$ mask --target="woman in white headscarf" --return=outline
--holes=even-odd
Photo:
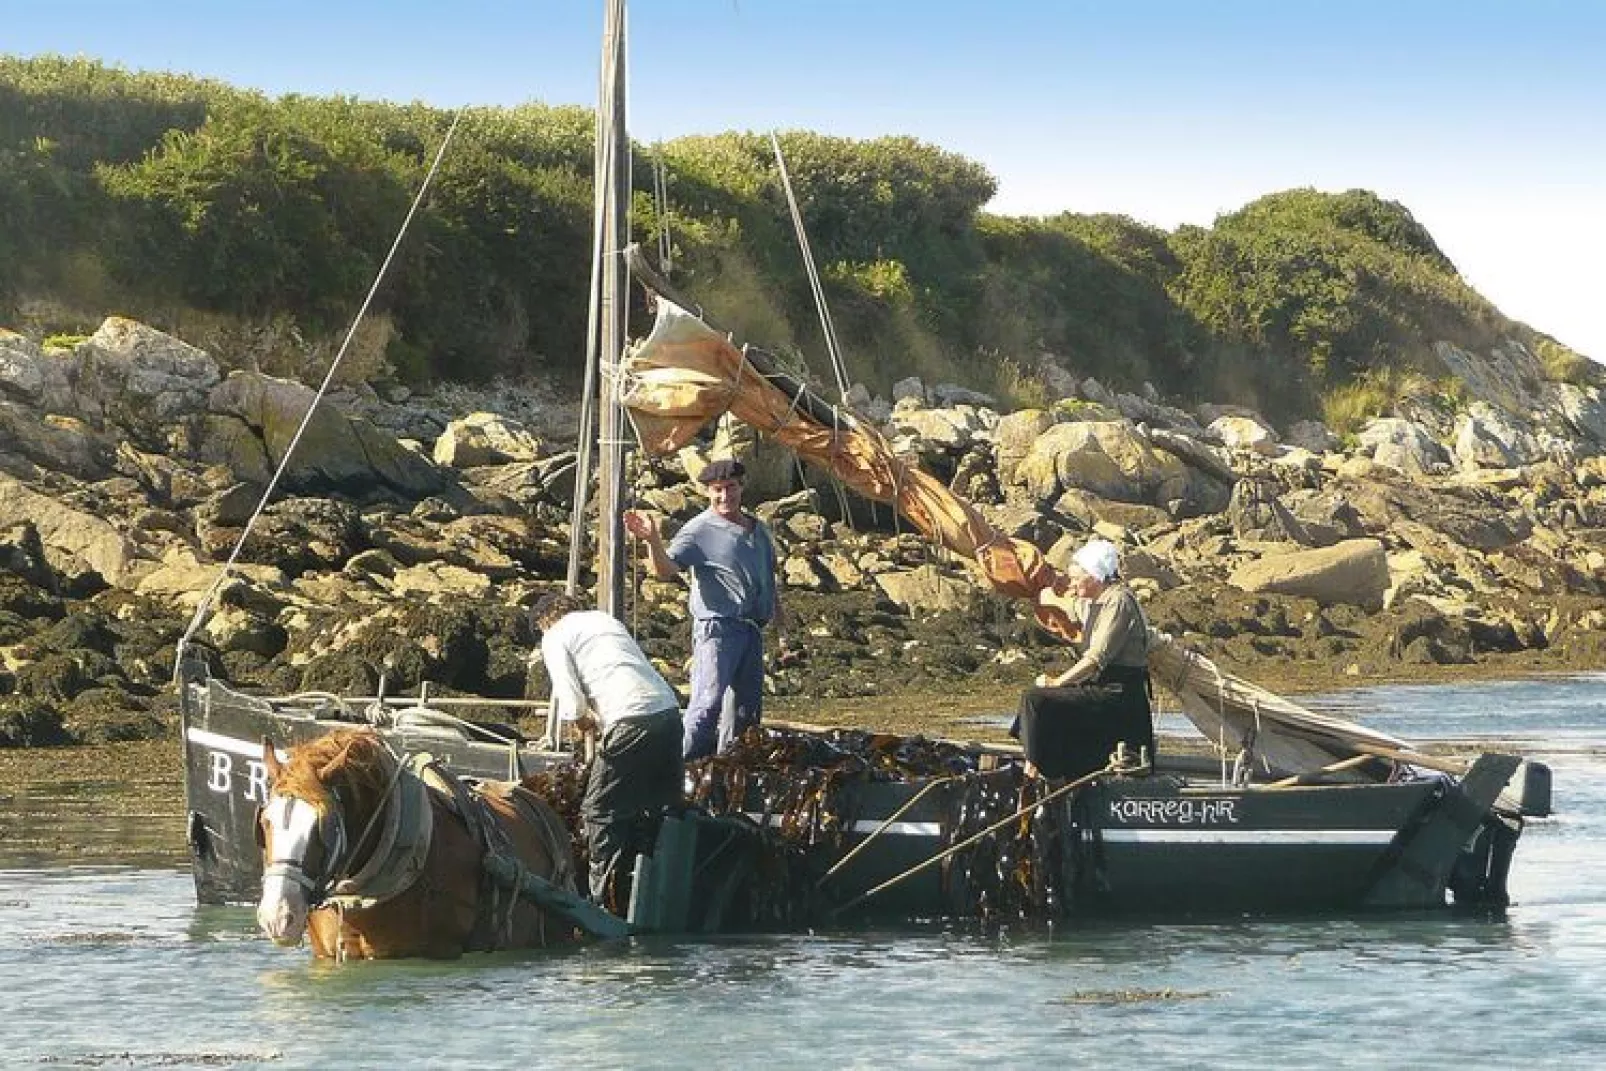
[[[1154,739],[1149,689],[1147,623],[1137,599],[1120,579],[1118,549],[1108,540],[1093,539],[1072,555],[1073,568],[1060,582],[1039,594],[1039,601],[1056,607],[1081,626],[1078,661],[1058,675],[1042,674],[1023,695],[1013,733],[1022,741],[1030,773],[1058,780],[1079,777],[1105,766],[1118,743],[1124,742],[1135,759],[1143,747],[1153,756]]]

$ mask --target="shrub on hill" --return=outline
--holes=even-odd
[[[1129,391],[1148,381],[1173,398],[1237,400],[1307,415],[1375,369],[1430,367],[1431,342],[1442,339],[1473,349],[1507,335],[1537,343],[1553,378],[1586,376],[1575,355],[1504,319],[1462,280],[1427,231],[1403,207],[1366,192],[1282,191],[1200,227],[1167,232],[1121,216],[1067,213],[1038,220],[986,214],[997,183],[981,164],[908,137],[850,139],[790,131],[779,138],[851,377],[882,393],[910,373],[1016,397],[1043,389],[1030,370],[1048,353],[1071,371]],[[452,118],[441,109],[339,98],[269,97],[182,75],[134,73],[82,59],[0,57],[0,315],[14,320],[27,297],[49,296],[62,306],[117,311],[169,327],[179,311],[272,326],[264,335],[323,354],[360,304]],[[584,357],[589,283],[593,116],[587,108],[530,105],[467,112],[428,199],[377,298],[391,370],[409,379],[482,379],[525,372],[574,374]],[[639,240],[673,244],[677,282],[720,325],[753,342],[793,353],[824,354],[823,332],[767,136],[731,133],[681,138],[635,152],[633,216]],[[667,173],[667,206],[652,198],[654,162]],[[78,332],[95,324],[50,322],[39,331]]]

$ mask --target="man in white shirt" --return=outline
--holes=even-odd
[[[679,804],[683,796],[682,729],[678,697],[620,622],[607,613],[589,609],[575,596],[549,594],[533,606],[530,619],[541,634],[540,652],[550,678],[552,714],[597,733],[600,742],[589,773],[581,811],[590,857],[589,887],[593,900],[623,916],[628,905],[628,883],[638,851],[651,845],[664,809]]]

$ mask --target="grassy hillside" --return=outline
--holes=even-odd
[[[1407,209],[1363,191],[1273,193],[1203,228],[1166,232],[1120,216],[1067,214],[1035,220],[985,214],[996,183],[981,164],[906,137],[857,141],[795,131],[781,138],[852,376],[881,391],[909,373],[1029,398],[1037,356],[1051,353],[1068,369],[1129,390],[1148,380],[1172,398],[1232,400],[1314,415],[1323,396],[1406,368],[1437,376],[1428,347],[1440,338],[1473,348],[1513,336],[1538,347],[1558,377],[1585,374],[1577,355],[1503,317],[1467,285]],[[267,97],[206,80],[125,71],[84,60],[0,58],[0,321],[38,333],[83,331],[114,310],[193,337],[200,323],[256,342],[248,359],[271,370],[308,376],[359,304],[452,117],[439,109],[337,98]],[[360,375],[418,381],[575,372],[583,352],[591,210],[591,113],[531,105],[470,113],[380,298]],[[636,152],[634,232],[650,248],[666,226],[676,252],[676,281],[721,324],[756,342],[803,355],[824,371],[818,321],[766,137],[724,134],[680,139]],[[668,218],[650,195],[655,154],[668,176]]]

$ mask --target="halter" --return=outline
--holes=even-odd
[[[302,858],[280,857],[272,859],[264,869],[264,877],[280,877],[307,890],[309,906],[316,906],[326,898],[339,878],[347,846],[347,838],[343,810],[339,796],[335,791],[335,806],[326,809],[319,818],[315,831],[317,839],[325,848],[324,874],[318,878],[306,872],[305,850]],[[274,824],[276,828],[288,828],[294,807],[298,804],[311,807],[311,803],[289,796],[272,795],[263,809],[264,815],[276,806],[283,809]]]

